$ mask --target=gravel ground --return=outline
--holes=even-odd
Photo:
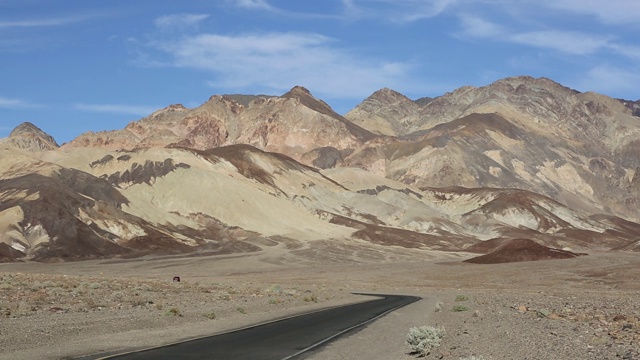
[[[57,359],[93,353],[148,347],[203,336],[311,310],[364,300],[348,292],[332,291],[311,286],[287,288],[280,285],[256,285],[249,283],[231,285],[164,281],[152,279],[85,276],[68,276],[37,274],[5,273],[0,275],[0,359]]]
[[[529,359],[640,359],[640,316],[638,304],[632,301],[635,294],[620,293],[607,295],[590,293],[555,294],[535,292],[530,293],[506,291],[498,293],[473,290],[434,290],[428,294],[415,294],[425,296],[425,300],[399,310],[376,322],[359,332],[331,344],[312,355],[312,360],[364,359],[474,359]],[[409,328],[425,325],[445,328],[445,334],[439,346],[423,357],[413,353],[405,341]],[[382,348],[375,344],[386,344]]]
[[[449,256],[418,256],[380,262],[305,259],[246,257],[182,259],[174,258],[128,261],[93,261],[63,264],[0,264],[0,359],[65,359],[93,353],[154,346],[217,333],[314,309],[367,300],[351,292],[371,292],[419,295],[423,300],[393,312],[362,329],[308,354],[310,359],[417,359],[405,341],[409,328],[427,325],[443,327],[446,331],[440,345],[422,359],[505,359],[640,359],[640,255],[625,253],[595,253],[577,259],[494,265],[463,264]],[[173,274],[182,274],[182,282],[171,282]]]

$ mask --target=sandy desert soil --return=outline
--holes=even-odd
[[[361,330],[313,352],[311,359],[418,359],[404,342],[409,328],[424,325],[442,326],[446,332],[441,345],[429,354],[426,359],[540,359],[640,359],[640,255],[622,252],[594,253],[572,259],[486,265],[460,262],[475,255],[423,251],[335,241],[317,241],[302,249],[268,248],[257,254],[214,256],[150,257],[126,260],[119,259],[50,264],[20,263],[0,265],[0,359],[65,359],[98,352],[148,347],[206,335],[315,309],[365,300],[351,292],[397,293],[423,296],[424,300],[394,312]],[[173,276],[181,276],[181,283],[172,282]]]

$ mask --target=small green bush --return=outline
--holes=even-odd
[[[217,294],[218,301],[219,300],[223,300],[228,301],[232,299],[231,296],[231,294],[225,291],[222,291]]]
[[[236,309],[239,313],[244,314],[246,314],[247,313],[245,308],[241,307],[239,307]]]
[[[89,288],[92,289],[98,289],[102,288],[102,284],[98,283],[91,283],[90,285],[89,283]]]
[[[464,301],[468,301],[470,299],[465,295],[457,295],[455,299],[456,302]]]
[[[13,288],[13,286],[9,283],[1,283],[0,286],[0,290],[12,290]]]
[[[437,302],[435,308],[435,312],[438,312],[442,311],[443,307],[444,307],[444,303],[441,302]]]
[[[312,302],[317,303],[319,301],[317,296],[315,295],[311,295],[309,296],[305,296],[303,299],[303,301],[308,302]]]
[[[216,319],[217,315],[216,316],[215,312],[210,312],[203,315],[203,316],[211,320]]]
[[[452,309],[455,312],[462,312],[471,310],[466,306],[462,305],[454,305]]]
[[[430,354],[432,350],[439,346],[442,338],[445,334],[445,328],[428,326],[424,326],[420,327],[414,327],[410,329],[405,342],[410,346],[413,351],[423,356]]]
[[[173,307],[169,309],[168,309],[166,313],[166,315],[171,316],[179,316],[181,317],[182,315],[179,309]]]

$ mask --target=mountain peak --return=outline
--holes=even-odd
[[[298,99],[300,103],[307,107],[311,109],[329,116],[336,117],[340,117],[327,103],[314,97],[309,90],[304,87],[300,86],[294,86],[290,91],[282,95],[281,98],[292,99]]]
[[[15,137],[25,133],[43,134],[47,134],[39,128],[37,126],[30,122],[24,122],[19,125],[13,129],[9,136],[10,137]]]
[[[419,105],[404,95],[394,90],[385,87],[376,91],[361,103],[345,115],[347,119],[375,134],[393,136],[404,135],[407,130],[408,124],[414,122],[419,110]]]
[[[298,85],[296,85],[290,90],[292,91],[301,92],[305,93],[309,95],[311,95],[311,92],[306,88],[302,86]]]
[[[507,85],[515,89],[524,86],[534,90],[537,89],[544,89],[550,91],[565,92],[573,94],[577,94],[580,92],[560,84],[548,78],[544,77],[535,78],[531,76],[515,76],[498,80],[488,86],[497,87]]]
[[[53,137],[49,135],[32,123],[28,122],[24,122],[13,129],[8,138],[2,140],[3,142],[13,147],[30,151],[35,151],[52,150],[58,148],[59,146]]]
[[[391,102],[395,102],[399,100],[406,100],[411,101],[406,96],[392,89],[386,87],[376,91],[371,95],[370,95],[368,99],[373,99],[381,101],[387,103]]]

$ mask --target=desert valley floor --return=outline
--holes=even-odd
[[[352,292],[408,294],[422,296],[423,300],[391,313],[356,333],[332,343],[313,353],[311,359],[417,359],[404,341],[410,327],[426,325],[443,326],[446,332],[441,344],[426,359],[534,359],[637,359],[640,355],[640,258],[637,253],[617,252],[594,252],[572,259],[481,265],[461,262],[477,254],[441,252],[378,246],[360,242],[317,241],[297,249],[287,248],[287,244],[262,239],[260,252],[246,254],[150,257],[83,261],[63,263],[9,263],[0,265],[0,359],[67,359],[93,353],[154,346],[212,334],[310,310],[365,300]],[[181,282],[172,282],[173,276],[181,276]]]

